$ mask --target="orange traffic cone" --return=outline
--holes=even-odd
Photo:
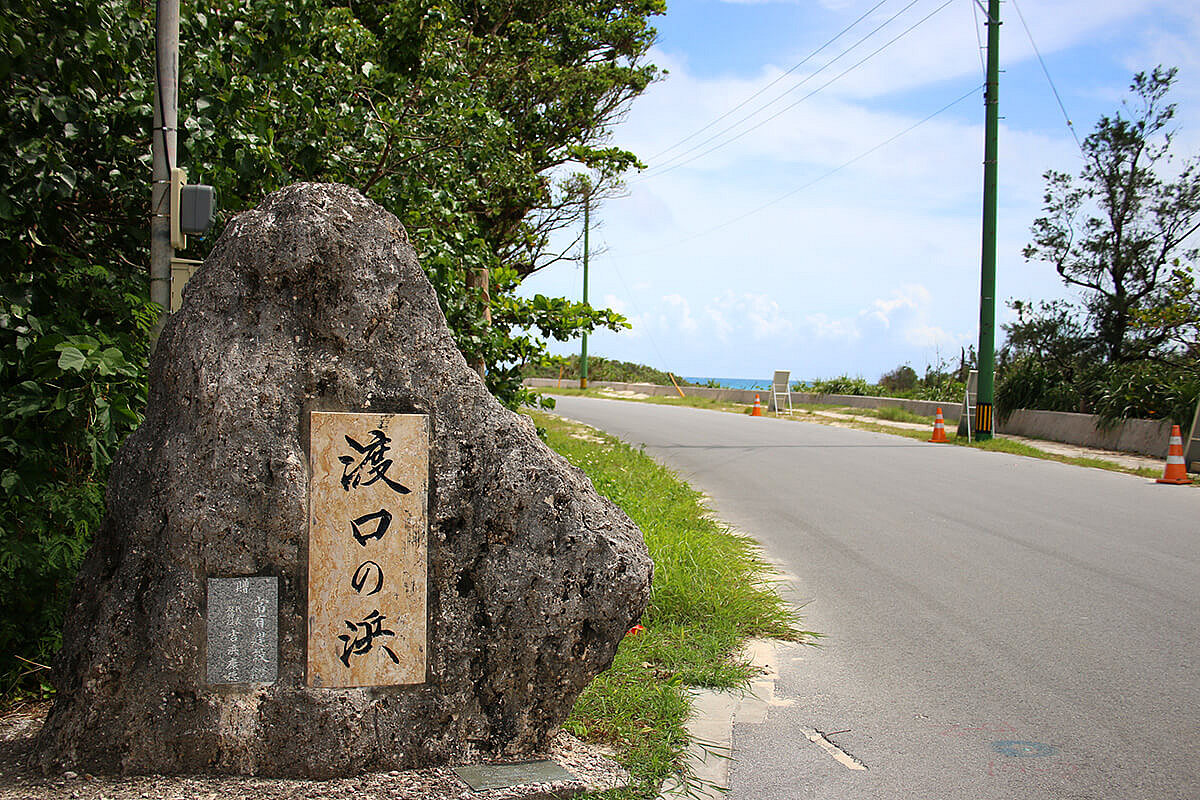
[[[1183,447],[1181,431],[1179,425],[1174,425],[1170,436],[1167,461],[1163,477],[1155,482],[1166,484],[1191,484],[1191,480],[1187,475],[1183,454]]]
[[[936,412],[933,435],[930,441],[934,443],[947,443],[943,413],[941,408],[939,407]]]
[[[760,402],[759,394],[756,393],[754,406],[751,412],[751,416],[757,416],[761,417],[763,414]]]

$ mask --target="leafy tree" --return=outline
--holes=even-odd
[[[627,102],[654,79],[656,70],[640,62],[654,37],[646,18],[664,9],[661,0],[541,0],[537,2],[471,2],[467,0],[395,0],[389,3],[349,5],[319,0],[205,0],[184,21],[182,37],[201,45],[188,50],[183,70],[199,88],[187,105],[185,151],[190,162],[218,187],[234,210],[252,205],[263,193],[295,180],[337,181],[356,186],[402,218],[467,359],[488,364],[488,387],[512,405],[531,398],[520,385],[519,367],[544,356],[544,349],[520,330],[534,327],[544,336],[566,339],[598,325],[616,329],[624,324],[619,315],[548,298],[519,299],[514,291],[521,278],[565,256],[549,250],[551,235],[581,215],[583,194],[610,192],[635,156],[606,144],[608,129]],[[490,270],[492,325],[483,324],[480,293],[467,288],[467,275]]]
[[[673,385],[671,374],[643,364],[622,361],[591,355],[588,360],[589,380],[594,382],[601,381],[648,383],[669,386]],[[531,365],[522,372],[525,377],[551,378],[561,378],[567,381],[578,381],[580,374],[580,356],[573,354],[565,357],[556,356],[539,365]],[[675,382],[681,386],[694,385],[675,375]]]
[[[188,5],[182,24],[180,160],[192,177],[218,186],[226,217],[253,206],[268,192],[297,180],[337,181],[357,187],[403,220],[463,353],[486,364],[489,388],[511,406],[531,397],[520,386],[520,367],[544,357],[543,337],[569,337],[598,326],[621,327],[619,315],[559,298],[517,298],[519,279],[560,256],[549,251],[550,236],[579,213],[579,190],[591,181],[603,195],[636,157],[607,143],[608,130],[621,111],[657,74],[641,61],[655,36],[647,20],[663,8],[661,0],[390,0],[374,4],[326,0],[200,0]],[[149,141],[152,114],[153,6],[141,0],[10,0],[0,21],[0,174],[7,191],[0,199],[0,452],[0,651],[45,664],[57,646],[63,602],[91,532],[103,513],[103,490],[114,449],[140,421],[144,406],[148,333],[159,311],[147,301]],[[466,286],[466,274],[484,268],[491,270],[490,327],[482,322],[483,294]],[[26,668],[8,657],[0,665],[10,687]],[[207,243],[187,254],[203,256]]]
[[[0,20],[0,180],[6,188],[0,199],[0,385],[0,612],[1,692],[40,685],[36,663],[46,664],[57,647],[64,598],[103,509],[104,482],[116,445],[140,422],[145,396],[146,337],[158,311],[148,303],[143,252],[147,249],[149,99],[144,78],[153,40],[148,12],[138,4],[113,0],[109,2],[12,2]]]
[[[1127,417],[1168,417],[1186,423],[1200,393],[1200,296],[1195,287],[1191,266],[1200,254],[1190,241],[1200,226],[1200,162],[1190,157],[1171,174],[1174,106],[1165,101],[1177,71],[1160,67],[1133,76],[1131,101],[1117,115],[1101,117],[1094,132],[1083,141],[1084,165],[1078,178],[1052,170],[1046,173],[1045,215],[1032,225],[1033,242],[1024,249],[1024,256],[1052,262],[1065,283],[1081,290],[1082,308],[1063,301],[1035,304],[1013,301],[1018,319],[1005,327],[1008,337],[997,365],[1002,373],[996,396],[1002,415],[1020,407],[1095,413],[1108,422]]]
[[[1140,310],[1132,324],[1135,328],[1156,331],[1164,340],[1163,352],[1160,358],[1163,362],[1194,373],[1200,373],[1200,291],[1190,267],[1176,267],[1165,286],[1163,300],[1153,307]]]
[[[899,393],[912,391],[918,385],[919,377],[915,370],[909,364],[903,364],[886,373],[879,378],[878,385],[887,393]]]
[[[1200,167],[1195,159],[1187,160],[1173,179],[1162,176],[1170,162],[1173,131],[1169,128],[1176,106],[1165,101],[1177,70],[1160,68],[1136,74],[1131,84],[1134,105],[1125,104],[1123,113],[1101,116],[1096,128],[1083,142],[1084,165],[1078,178],[1053,170],[1044,173],[1047,185],[1042,216],[1032,224],[1033,242],[1024,249],[1025,258],[1052,262],[1065,283],[1081,288],[1087,313],[1087,332],[1102,348],[1105,360],[1123,364],[1152,356],[1169,340],[1164,328],[1134,324],[1140,314],[1167,301],[1164,283],[1172,265],[1196,261],[1197,251],[1186,243],[1200,225]]]

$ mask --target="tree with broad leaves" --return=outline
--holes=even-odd
[[[564,298],[522,297],[516,291],[522,277],[560,257],[553,237],[582,213],[581,174],[611,192],[637,158],[607,140],[624,107],[658,74],[644,59],[655,36],[648,20],[665,9],[660,0],[198,0],[187,4],[181,21],[179,165],[188,168],[190,179],[219,187],[223,222],[282,186],[305,179],[351,184],[397,215],[406,227],[461,350],[487,365],[488,388],[511,407],[533,397],[521,384],[520,368],[546,356],[545,338],[568,339],[585,330],[626,325],[619,315]],[[64,598],[104,507],[103,489],[112,457],[123,438],[139,424],[146,400],[148,334],[161,311],[146,296],[155,6],[147,0],[8,0],[0,22],[0,257],[0,651],[44,665],[56,650]],[[10,659],[0,662],[0,695],[19,687],[39,691],[39,667]],[[467,288],[466,274],[484,268],[491,270],[491,326],[482,322],[480,292]],[[213,242],[194,241],[186,256],[202,257]]]
[[[1082,143],[1084,165],[1078,177],[1052,170],[1044,174],[1047,186],[1042,215],[1032,225],[1033,242],[1024,249],[1025,258],[1051,262],[1066,284],[1082,289],[1088,338],[1098,345],[1106,363],[1121,364],[1162,356],[1171,343],[1171,332],[1161,325],[1145,324],[1147,312],[1171,302],[1169,283],[1174,270],[1187,270],[1198,254],[1191,237],[1200,227],[1200,166],[1195,159],[1186,160],[1176,174],[1169,176],[1175,105],[1165,101],[1178,70],[1160,68],[1136,74],[1131,84],[1132,100],[1118,114],[1101,116],[1096,128]]]

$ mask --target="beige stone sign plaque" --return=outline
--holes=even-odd
[[[310,416],[310,459],[307,684],[314,687],[378,686],[423,683],[426,675],[427,503],[429,465],[429,427],[426,415],[314,412]]]

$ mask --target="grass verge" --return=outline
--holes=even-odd
[[[948,444],[995,452],[1001,452],[1054,461],[1067,464],[1135,475],[1150,478],[1160,477],[1163,471],[1149,468],[1135,468],[1098,458],[1078,457],[1045,451],[1024,443],[1002,438],[995,438],[985,441],[969,441],[965,438],[959,438],[954,430],[947,430]],[[929,432],[898,428],[866,422],[853,424],[859,429],[890,434],[928,442],[930,436]]]
[[[876,409],[854,409],[854,414],[862,416],[870,416],[885,420],[910,423],[933,425],[933,415],[926,416],[915,413],[898,406],[884,406]]]
[[[749,538],[735,534],[709,516],[699,493],[637,449],[581,424],[533,411],[535,423],[546,430],[547,444],[588,474],[597,490],[621,507],[642,530],[655,567],[650,604],[641,621],[645,632],[625,638],[610,669],[596,678],[580,698],[564,727],[576,736],[613,745],[635,781],[630,788],[591,796],[613,800],[654,799],[664,778],[681,771],[689,739],[684,726],[689,712],[687,685],[729,688],[744,687],[753,673],[738,652],[750,636],[804,641],[813,635],[799,629],[797,616],[776,592],[770,580],[771,570]]]

